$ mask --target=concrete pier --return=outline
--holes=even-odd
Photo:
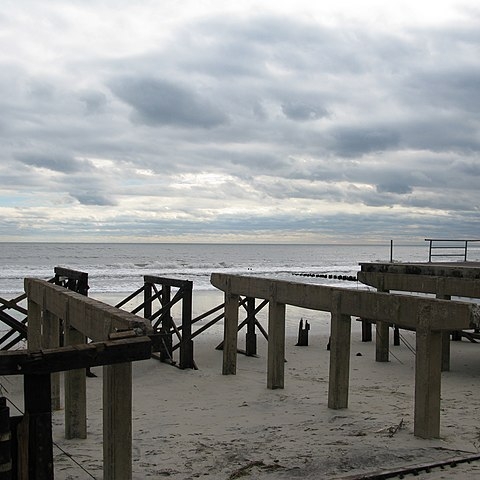
[[[480,308],[475,304],[433,298],[339,288],[244,276],[214,273],[210,276],[212,285],[226,292],[225,344],[223,374],[235,374],[239,296],[268,299],[270,303],[269,314],[269,336],[267,374],[267,388],[284,388],[284,369],[285,305],[292,305],[309,309],[332,312],[328,406],[333,409],[348,408],[351,315],[381,323],[401,325],[418,331],[415,386],[415,435],[425,438],[438,438],[440,433],[440,383],[442,332],[480,326]],[[388,289],[384,283],[380,288]]]

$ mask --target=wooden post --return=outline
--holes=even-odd
[[[246,343],[246,356],[253,356],[257,354],[257,337],[255,331],[255,298],[249,297],[247,299],[247,308],[246,308],[248,320],[247,322]]]
[[[6,397],[0,397],[0,480],[12,480],[12,463],[10,417],[10,411],[6,403]]]
[[[414,428],[414,434],[419,437],[428,439],[435,438],[439,438],[440,432],[440,410],[441,376],[442,336],[440,331],[432,331],[427,324],[426,326],[419,326],[416,331],[415,399]]]
[[[161,350],[160,355],[160,360],[162,361],[173,360],[173,355],[172,334],[170,333],[172,329],[172,322],[171,307],[160,317],[162,318],[160,332],[170,335],[164,337],[163,342],[165,348]],[[162,306],[169,304],[171,300],[171,286],[163,284],[160,298],[160,302]],[[182,338],[183,341],[183,335]]]
[[[331,319],[330,361],[329,369],[328,407],[334,409],[348,408],[349,379],[350,357],[351,329],[351,319],[349,315],[345,315],[341,313],[341,294],[337,292],[332,296]]]
[[[396,325],[394,325],[394,334],[393,345],[395,346],[399,346],[400,344],[400,336],[399,327]]]
[[[148,282],[144,282],[144,318],[149,319],[151,319],[150,318],[152,314],[152,301],[151,297],[153,292],[152,284]]]
[[[179,368],[195,368],[194,362],[193,345],[193,340],[191,339],[192,329],[192,286],[190,281],[190,286],[185,287],[184,294],[182,301],[182,339],[180,343],[180,359]]]
[[[28,466],[19,466],[20,470],[24,472],[28,469],[28,480],[54,480],[53,457],[52,423],[51,404],[51,393],[50,374],[43,374],[41,375],[24,375],[24,396],[26,428],[28,433],[23,439],[28,441],[28,446],[23,444],[23,449],[28,448],[28,456],[22,455],[22,458],[27,458]],[[19,446],[19,452],[22,453],[22,446]]]
[[[120,364],[104,366],[103,397],[103,428],[104,480],[132,480],[132,367],[131,363]]]
[[[372,324],[369,320],[365,319],[361,319],[362,329],[362,342],[368,342],[372,341]]]
[[[223,375],[236,374],[237,354],[237,348],[238,340],[237,336],[239,300],[239,296],[226,291],[224,296],[225,300],[224,334],[223,349],[223,358],[222,373]]]
[[[65,372],[65,438],[69,439],[78,438],[83,439],[87,437],[87,428],[86,369],[82,369],[70,370]],[[81,332],[69,326],[68,319],[65,322],[65,345],[80,345],[86,343],[86,338]]]
[[[60,346],[60,320],[50,312],[44,309],[43,314],[43,347],[48,348],[55,348]],[[61,409],[60,373],[60,372],[51,373],[51,383],[52,409],[56,411]]]
[[[285,314],[286,308],[285,304],[278,303],[273,296],[269,302],[268,335],[267,368],[267,388],[271,389],[284,388],[284,374],[285,352]]]
[[[28,319],[27,342],[27,346],[29,351],[41,350],[42,346],[42,306],[36,303],[29,298],[27,307],[28,311]]]

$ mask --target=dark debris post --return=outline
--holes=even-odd
[[[306,320],[304,325],[304,319],[302,317],[299,324],[298,336],[298,340],[296,346],[308,346],[308,337],[310,328],[310,324]]]

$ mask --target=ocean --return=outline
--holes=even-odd
[[[87,243],[0,243],[0,293],[3,297],[23,292],[23,278],[28,277],[52,279],[55,265],[89,273],[89,295],[94,297],[109,293],[127,296],[142,285],[144,275],[152,275],[193,281],[195,291],[214,290],[209,281],[211,272],[260,276],[292,281],[351,286],[351,282],[332,279],[295,275],[304,273],[349,276],[355,276],[359,268],[359,262],[390,261],[390,242],[380,245],[291,245],[275,244],[271,245],[245,244],[161,244]],[[392,258],[396,261],[428,261],[428,243],[419,245],[394,245]]]

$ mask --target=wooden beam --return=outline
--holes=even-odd
[[[0,375],[16,375],[20,374],[39,375],[47,373],[112,364],[149,359],[151,354],[151,341],[149,337],[144,336],[127,339],[101,342],[33,351],[25,350],[4,351],[0,352]]]
[[[433,327],[439,330],[451,330],[468,328],[480,325],[480,306],[465,302],[450,301],[396,294],[357,290],[268,279],[218,273],[211,273],[211,284],[221,290],[226,291],[228,283],[232,294],[268,299],[273,284],[276,288],[277,302],[317,310],[330,311],[331,299],[334,292],[340,292],[340,309],[342,314],[366,318],[377,321],[389,321],[406,327],[415,328],[416,324],[417,313],[427,305],[431,305]]]
[[[150,322],[137,316],[104,303],[39,279],[25,278],[25,287],[29,300],[40,305],[46,304],[50,312],[62,319],[67,315],[71,326],[82,332],[87,337],[95,341],[101,341],[107,339],[109,334],[117,330],[138,329],[145,334],[153,332]]]

